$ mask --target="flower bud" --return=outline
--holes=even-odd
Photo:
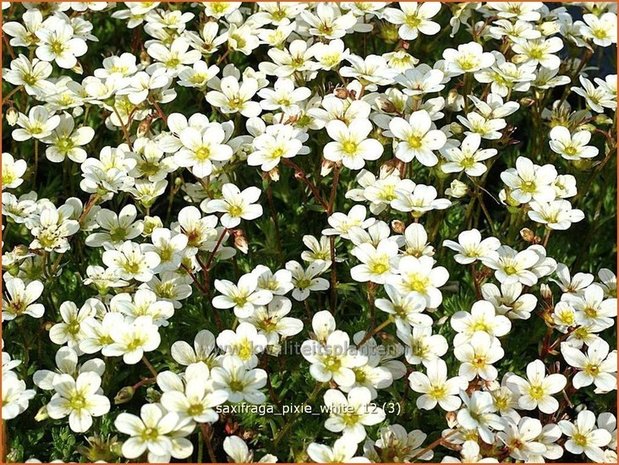
[[[270,179],[271,181],[275,182],[279,181],[280,177],[279,169],[276,167],[275,167],[267,173],[267,175]]]
[[[131,386],[125,386],[118,391],[114,398],[114,404],[118,405],[126,403],[130,401],[133,397],[135,393],[135,389]]]
[[[400,40],[398,30],[400,26],[386,22],[382,22],[379,27],[379,37],[388,43],[393,44],[397,43]]]
[[[76,64],[71,70],[77,74],[83,74],[83,69],[82,65],[78,62]]]
[[[149,132],[151,124],[151,120],[152,119],[148,118],[144,120],[138,125],[137,132],[137,136],[139,137],[143,137]]]
[[[162,228],[163,226],[162,220],[157,216],[145,216],[144,221],[144,226],[143,235],[147,236],[151,235],[154,229],[158,228]]]
[[[406,227],[405,223],[399,220],[393,220],[391,223],[392,230],[396,233],[399,234],[403,234],[405,231]]]
[[[535,237],[535,235],[533,231],[528,228],[524,228],[520,230],[520,234],[523,239],[525,241],[530,243],[534,241]]]
[[[544,300],[546,300],[550,301],[552,298],[552,293],[551,289],[549,285],[543,282],[540,286],[540,294]]]
[[[606,115],[601,114],[594,117],[594,121],[596,125],[609,125],[613,124],[613,122],[612,118],[611,118]]]
[[[321,176],[324,177],[328,176],[332,171],[335,166],[335,163],[331,161],[324,159],[322,160],[321,169]]]
[[[557,21],[547,21],[538,26],[538,30],[540,31],[543,36],[550,36],[559,32],[560,26],[559,22]]]
[[[15,108],[11,106],[7,111],[5,115],[7,122],[11,127],[16,125],[15,124],[17,123],[17,118],[18,120],[19,113]]]
[[[338,98],[343,99],[347,99],[349,96],[349,90],[345,87],[338,87],[334,89],[333,94]]]
[[[465,100],[463,96],[458,93],[457,89],[454,88],[449,91],[446,102],[446,107],[454,111],[458,112],[462,110],[464,106]],[[451,123],[456,125],[462,127],[456,123]]]
[[[463,133],[465,131],[464,130],[463,126],[456,122],[452,122],[449,126],[449,128],[452,134],[455,135],[459,135]]]
[[[248,253],[248,242],[245,235],[244,231],[240,229],[235,229],[231,231],[231,233],[234,239],[234,247],[241,251],[244,255]]]
[[[462,182],[458,180],[453,180],[450,185],[450,187],[446,189],[445,194],[451,197],[456,198],[461,198],[468,194],[468,187]]]
[[[42,406],[34,417],[35,421],[40,422],[45,420],[49,418],[49,415],[47,409],[47,405],[43,405],[45,406]]]

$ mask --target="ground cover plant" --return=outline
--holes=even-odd
[[[235,2],[3,3],[2,262],[3,274],[2,419],[6,461],[206,462],[616,462],[616,3],[239,3]]]

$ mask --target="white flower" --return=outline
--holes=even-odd
[[[380,298],[375,300],[375,304],[377,308],[391,315],[394,319],[398,330],[405,331],[411,326],[415,328],[421,326],[432,326],[432,320],[430,316],[422,313],[426,307],[425,299],[414,293],[400,294],[394,286],[387,284],[384,287],[389,299]]]
[[[494,443],[494,434],[491,429],[498,430],[504,430],[503,420],[495,412],[496,410],[491,393],[482,391],[474,391],[470,397],[463,391],[461,394],[465,406],[457,412],[457,422],[466,430],[476,430],[483,441],[489,444]]]
[[[186,366],[196,363],[204,362],[210,369],[218,365],[217,358],[213,352],[216,344],[215,336],[209,330],[201,330],[196,335],[194,339],[193,347],[184,341],[176,341],[172,346],[170,352],[173,359],[181,365]]]
[[[486,283],[481,286],[482,297],[494,305],[497,314],[506,316],[511,319],[529,319],[532,311],[537,307],[537,298],[531,294],[522,294],[523,288],[522,284],[517,282],[510,284],[502,283],[500,289],[492,283]]]
[[[588,458],[594,462],[601,463],[605,461],[602,449],[601,448],[609,444],[612,439],[611,435],[607,430],[600,428],[596,428],[595,421],[595,414],[588,410],[583,410],[578,415],[574,423],[567,420],[559,421],[558,425],[563,433],[569,438],[565,444],[565,449],[574,454],[585,454]]]
[[[366,229],[375,223],[376,219],[371,217],[366,219],[367,209],[362,205],[354,205],[347,214],[339,212],[334,213],[328,218],[328,222],[331,227],[323,230],[322,234],[327,236],[334,235],[340,235],[342,238],[349,239],[349,232],[355,227],[359,227]]]
[[[484,258],[489,258],[493,257],[498,258],[496,251],[500,246],[500,242],[497,238],[491,237],[482,240],[480,232],[476,229],[461,232],[458,236],[458,242],[450,240],[445,240],[442,245],[458,252],[454,258],[456,262],[465,265],[473,263]]]
[[[220,333],[217,338],[217,344],[228,356],[236,358],[248,368],[253,368],[257,366],[258,362],[257,354],[265,351],[267,346],[267,339],[263,334],[259,334],[256,328],[251,323],[243,322],[238,325],[234,331],[230,330],[225,330]]]
[[[8,321],[16,318],[22,315],[28,315],[34,318],[41,318],[45,311],[43,304],[35,303],[42,293],[44,289],[43,284],[39,281],[31,281],[26,285],[22,279],[18,278],[5,279],[6,298],[3,298],[2,305],[2,321]]]
[[[498,438],[502,441],[509,450],[510,456],[516,460],[529,461],[534,457],[547,453],[547,446],[540,440],[543,430],[542,424],[538,419],[526,417],[518,418],[506,417],[505,431],[497,434]]]
[[[286,78],[279,78],[274,84],[274,89],[265,88],[258,91],[258,96],[264,99],[259,103],[263,109],[271,111],[276,110],[292,113],[298,112],[299,108],[297,104],[309,98],[311,94],[311,90],[306,87],[296,87],[293,80]]]
[[[237,357],[224,357],[222,363],[222,367],[216,367],[211,370],[211,376],[214,388],[223,390],[228,393],[228,402],[235,403],[245,401],[254,404],[262,404],[266,399],[265,394],[260,391],[267,383],[267,372],[260,368],[249,369]]]
[[[160,43],[153,43],[146,49],[147,53],[157,61],[153,69],[157,69],[158,66],[162,66],[170,75],[177,76],[187,65],[191,65],[200,60],[201,56],[200,52],[196,50],[189,50],[190,45],[188,41],[181,37],[178,37],[167,47]]]
[[[17,58],[12,60],[10,64],[10,69],[3,70],[3,78],[8,82],[17,86],[23,86],[27,93],[34,96],[48,93],[54,86],[46,79],[51,75],[53,68],[48,62],[42,61],[35,58],[31,61],[25,56],[20,54]],[[30,10],[23,15],[28,14]]]
[[[83,326],[85,321],[96,313],[96,307],[86,304],[78,311],[77,306],[71,301],[61,303],[59,310],[62,320],[62,322],[54,325],[50,330],[49,336],[51,341],[58,345],[62,345],[68,343],[69,347],[74,347],[78,345],[81,340],[85,337],[85,330]]]
[[[59,17],[51,16],[45,20],[42,27],[34,31],[40,41],[35,51],[37,57],[42,60],[48,62],[55,61],[60,68],[67,69],[73,68],[77,63],[77,57],[84,55],[87,51],[87,47],[86,43],[82,38],[76,37],[74,29],[70,24]]]
[[[425,326],[413,326],[413,327],[398,328],[397,335],[399,339],[403,341],[406,346],[405,351],[405,358],[410,364],[415,365],[422,363],[426,366],[438,358],[444,355],[448,350],[448,343],[444,336],[437,334],[432,334],[432,325]]]
[[[357,245],[350,253],[363,263],[355,266],[351,270],[351,276],[355,281],[362,282],[370,281],[379,284],[383,284],[396,273],[398,262],[398,246],[395,241],[388,239],[384,239],[375,247],[368,243]]]
[[[362,456],[355,456],[358,447],[358,443],[340,438],[334,442],[333,448],[331,447],[317,443],[311,443],[307,448],[307,454],[309,455],[310,459],[317,463],[368,463],[371,461],[367,458]]]
[[[176,413],[167,411],[159,404],[144,404],[140,410],[140,417],[127,413],[121,413],[116,419],[114,424],[118,431],[131,436],[122,444],[122,453],[125,458],[134,459],[148,451],[148,462],[169,462],[171,457],[181,459],[189,457],[193,451],[193,444],[184,437],[190,434],[194,428],[194,424],[188,419],[182,421]]]
[[[370,390],[364,387],[355,387],[348,393],[347,397],[340,391],[336,389],[329,389],[324,395],[324,403],[330,416],[325,423],[325,428],[330,431],[342,434],[342,438],[357,443],[363,441],[366,437],[365,426],[370,426],[375,425],[381,422],[385,419],[385,413],[383,409],[377,406],[371,405],[371,394]]]
[[[350,12],[342,15],[339,6],[326,3],[319,3],[313,13],[307,10],[301,12],[301,19],[309,25],[309,33],[320,38],[330,40],[341,38],[355,25],[357,21],[354,15]]]
[[[442,303],[442,295],[438,288],[442,286],[447,282],[449,275],[445,267],[434,267],[434,261],[431,257],[425,256],[418,257],[410,256],[405,256],[400,259],[398,267],[399,272],[399,276],[395,276],[390,279],[390,284],[394,285],[400,293],[404,294],[415,293],[425,299],[427,308],[436,308]]]
[[[355,382],[355,375],[353,368],[361,367],[367,363],[367,357],[360,355],[354,347],[350,346],[350,339],[347,333],[340,330],[335,330],[329,334],[325,341],[324,345],[314,340],[308,340],[304,341],[301,347],[301,353],[305,359],[311,363],[310,372],[313,378],[320,382],[327,382],[331,380],[341,386],[352,386]]]
[[[416,3],[399,2],[400,9],[390,8],[385,9],[383,13],[385,17],[389,22],[400,26],[398,30],[399,37],[405,40],[415,40],[420,32],[425,35],[436,35],[440,30],[440,24],[429,20],[437,15],[441,7],[441,2],[425,2],[420,4]]]
[[[458,311],[452,316],[450,321],[452,328],[458,332],[454,339],[454,346],[456,347],[461,344],[470,341],[476,333],[486,333],[491,336],[498,337],[504,336],[510,332],[512,326],[510,321],[507,317],[496,314],[494,306],[489,302],[482,300],[474,303],[471,309],[470,313],[465,311]]]
[[[251,100],[258,90],[258,82],[252,78],[245,78],[241,84],[238,79],[233,76],[225,76],[220,83],[220,90],[209,91],[206,95],[207,102],[215,107],[220,111],[226,114],[239,113],[248,118],[258,116],[261,112],[260,104]]]
[[[263,212],[262,206],[256,203],[262,191],[256,187],[249,187],[241,191],[235,184],[227,183],[222,188],[222,199],[207,200],[200,206],[206,213],[221,212],[225,214],[220,218],[221,224],[227,228],[233,228],[239,225],[242,219],[247,220],[253,220],[261,216]]]
[[[617,351],[615,350],[609,353],[609,344],[601,338],[597,338],[590,344],[586,355],[580,350],[571,346],[566,343],[561,343],[561,353],[566,361],[569,365],[580,370],[574,377],[572,381],[574,387],[577,389],[588,386],[594,383],[596,387],[595,393],[604,393],[617,389],[616,370],[617,372]]]
[[[188,127],[182,130],[179,136],[181,142],[183,146],[174,156],[174,161],[178,166],[183,167],[190,168],[192,173],[199,178],[203,178],[211,175],[213,168],[213,161],[224,162],[230,159],[233,153],[232,148],[223,143],[227,137],[220,124],[214,123],[208,125],[205,129],[199,130],[193,127]]]
[[[215,280],[214,286],[222,295],[214,297],[212,303],[215,308],[222,309],[233,308],[235,315],[240,318],[248,318],[253,314],[256,306],[266,305],[273,299],[273,295],[269,290],[258,289],[258,279],[256,275],[251,273],[247,273],[239,278],[238,285],[226,280]]]
[[[579,209],[573,209],[571,203],[566,200],[556,200],[551,202],[542,202],[532,201],[529,205],[531,210],[527,212],[529,218],[538,223],[546,225],[547,228],[557,230],[564,230],[569,229],[573,223],[583,220],[585,216],[583,211]]]
[[[562,391],[566,385],[567,381],[564,375],[558,374],[545,375],[545,364],[540,360],[536,360],[528,364],[526,370],[527,376],[526,380],[517,375],[510,376],[507,381],[508,386],[522,395],[518,401],[519,407],[525,410],[533,410],[538,407],[541,412],[548,414],[554,413],[559,407],[559,403],[552,395]]]
[[[479,149],[481,142],[481,136],[478,134],[469,134],[464,139],[460,147],[446,148],[443,152],[447,162],[441,165],[442,171],[446,173],[456,173],[464,171],[469,176],[480,176],[487,171],[486,165],[480,162],[497,155],[497,149]]]
[[[250,451],[244,440],[237,436],[227,436],[223,442],[223,448],[226,453],[234,463],[276,463],[278,458],[268,453],[256,462],[254,459],[254,451]]]
[[[81,163],[85,161],[87,157],[87,153],[82,147],[89,143],[94,138],[95,130],[88,126],[83,126],[75,129],[75,124],[73,118],[67,115],[62,115],[58,125],[50,136],[43,139],[46,144],[51,144],[46,150],[45,154],[47,159],[53,162],[59,163],[63,161],[65,157],[77,163]]]
[[[412,212],[413,217],[419,218],[429,211],[436,210],[442,210],[451,206],[451,201],[445,199],[437,198],[438,193],[435,187],[420,184],[416,184],[413,189],[408,188],[396,189],[396,199],[391,201],[391,207],[399,211],[406,212]]]
[[[519,282],[526,286],[531,286],[537,283],[538,278],[532,270],[539,260],[539,256],[534,251],[529,249],[519,252],[508,246],[502,245],[497,250],[498,257],[493,257],[483,258],[482,261],[488,267],[495,270],[495,277],[503,284],[511,284]]]
[[[21,127],[12,132],[13,139],[19,142],[25,141],[33,138],[38,140],[47,138],[51,135],[53,130],[57,128],[61,119],[59,115],[51,114],[44,106],[34,106],[29,111],[27,116],[20,113],[16,124]]]
[[[613,322],[612,318],[616,318],[617,298],[611,298],[605,299],[602,287],[595,283],[585,289],[582,296],[577,296],[566,294],[563,299],[573,306],[577,313],[577,322],[581,325],[595,324],[604,327],[612,326]]]
[[[253,166],[261,166],[262,171],[270,171],[278,165],[282,158],[292,158],[298,154],[305,154],[309,153],[309,149],[301,144],[308,138],[306,133],[294,128],[293,126],[284,124],[276,124],[267,126],[265,132],[256,137],[252,143],[254,150],[247,158],[248,165]]]
[[[581,33],[584,39],[592,40],[594,44],[603,47],[607,47],[617,42],[617,15],[611,12],[607,12],[599,16],[592,14],[586,14],[582,16],[586,25],[581,25]]]
[[[162,389],[161,403],[164,408],[177,413],[183,418],[189,418],[198,423],[213,423],[217,421],[219,416],[213,408],[225,402],[228,398],[228,393],[224,390],[214,390],[209,382],[210,376],[209,368],[202,362],[198,362],[187,367],[183,382],[179,376],[171,372],[160,373],[157,377],[157,382]]]
[[[560,68],[561,60],[555,53],[563,48],[563,41],[558,37],[552,37],[547,39],[543,38],[525,41],[513,45],[512,49],[516,54],[514,58],[514,63],[525,63],[533,65],[540,65],[545,68],[552,70]]]
[[[428,363],[427,368],[427,375],[416,371],[411,373],[408,378],[411,389],[416,392],[423,393],[416,401],[417,407],[426,410],[431,410],[435,408],[438,402],[441,408],[449,412],[457,410],[461,404],[461,400],[458,396],[460,390],[464,390],[468,387],[468,383],[465,378],[458,376],[452,378],[448,378],[447,373],[447,367],[444,361],[438,358]]]
[[[530,159],[523,157],[519,157],[516,161],[516,168],[511,168],[500,174],[502,181],[510,188],[510,196],[519,203],[527,203],[533,200],[540,202],[548,202],[554,200],[555,194],[551,184],[557,176],[556,168],[550,164],[542,166],[535,165]]]
[[[28,407],[29,401],[35,397],[35,390],[26,389],[26,385],[24,381],[18,378],[14,372],[9,371],[2,374],[2,420],[4,421],[13,419],[25,411]]]
[[[564,126],[555,126],[550,132],[550,148],[556,153],[560,154],[564,159],[571,160],[577,160],[585,158],[592,158],[598,155],[599,151],[596,147],[587,145],[591,139],[591,133],[585,130],[581,130],[571,134],[568,128]]]
[[[396,146],[394,154],[399,159],[405,162],[409,162],[416,158],[423,166],[433,166],[438,163],[438,159],[433,151],[441,149],[445,145],[447,138],[445,134],[440,130],[432,129],[432,122],[429,113],[425,110],[421,110],[412,113],[408,122],[403,118],[397,117],[392,119],[389,124],[390,133],[399,141]]]
[[[474,41],[468,43],[459,45],[457,49],[449,48],[443,51],[443,58],[445,59],[447,71],[457,76],[464,73],[480,71],[480,69],[487,68],[493,65],[495,61],[495,57],[492,53],[484,52],[482,46]]]
[[[98,417],[107,413],[110,409],[110,402],[105,396],[98,394],[101,384],[101,377],[96,372],[85,372],[78,375],[77,380],[67,374],[60,374],[53,379],[53,386],[56,392],[47,406],[47,412],[51,418],[58,419],[69,416],[69,426],[73,432],[86,432],[92,425],[92,416]]]
[[[27,164],[25,160],[15,160],[11,154],[4,152],[2,154],[2,190],[18,188],[23,182],[22,176],[26,173],[27,168]]]
[[[266,306],[257,307],[251,316],[243,320],[251,324],[260,330],[260,335],[264,334],[269,345],[274,345],[278,343],[280,335],[284,338],[292,336],[301,332],[303,328],[303,323],[300,319],[287,317],[292,308],[292,304],[289,299],[282,297],[276,297]],[[283,272],[288,270],[279,270]]]
[[[155,252],[147,251],[146,245],[137,244],[130,241],[126,241],[121,244],[117,250],[108,250],[103,253],[102,259],[103,263],[113,270],[117,270],[120,278],[128,280],[134,279],[141,282],[146,282],[150,281],[154,274],[153,269],[158,266],[161,260],[159,256]]]
[[[377,140],[368,138],[368,134],[372,131],[372,125],[368,119],[357,119],[350,122],[348,125],[341,121],[337,120],[330,121],[326,127],[328,134],[335,142],[329,142],[324,148],[323,156],[328,160],[336,162],[341,161],[348,169],[357,170],[363,168],[366,160],[377,160],[383,154],[383,147]]]
[[[482,379],[488,381],[492,381],[496,379],[498,375],[498,370],[492,365],[505,356],[499,340],[483,332],[475,332],[468,342],[457,345],[454,349],[454,355],[461,363],[459,370],[459,375],[471,381],[478,376]]]
[[[329,267],[329,262],[319,261],[311,262],[305,270],[302,265],[295,261],[288,261],[285,266],[292,274],[292,282],[294,286],[292,297],[298,301],[305,301],[309,296],[311,291],[320,291],[328,289],[330,285],[327,280],[318,276],[324,272]]]
[[[122,356],[124,363],[131,365],[138,363],[143,357],[145,352],[150,352],[155,350],[159,347],[161,340],[157,327],[153,322],[151,316],[140,316],[130,323],[125,322],[118,328],[109,335],[113,342],[102,349],[102,354],[106,356]]]
[[[107,245],[115,246],[119,246],[125,241],[134,239],[142,233],[143,229],[143,221],[135,221],[137,217],[137,210],[134,205],[130,204],[121,209],[118,214],[108,209],[100,209],[95,216],[97,225],[107,231],[90,234],[86,239],[85,244],[92,247],[99,247]]]

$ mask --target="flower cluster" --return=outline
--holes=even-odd
[[[2,202],[3,226],[3,289],[2,418],[9,423],[4,445],[10,461],[29,461],[250,462],[528,462],[567,461],[616,462],[617,350],[612,346],[616,312],[615,234],[617,73],[608,64],[616,53],[616,4],[576,3],[569,8],[537,2],[403,3],[80,2],[4,3]]]

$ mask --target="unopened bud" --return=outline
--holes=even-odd
[[[17,122],[17,118],[18,120],[19,113],[14,107],[10,107],[7,111],[5,115],[7,122],[11,128],[13,125],[14,127]]]
[[[275,344],[271,345],[268,345],[266,350],[267,354],[271,355],[272,356],[278,356],[281,354],[282,348],[280,344]]]
[[[280,177],[280,173],[278,168],[276,167],[275,167],[267,173],[267,175],[270,179],[271,181],[275,182],[279,181]]]
[[[150,64],[151,62],[151,61],[150,57],[146,51],[147,50],[143,50],[140,54],[140,61],[142,65],[146,66]]]
[[[349,91],[347,88],[343,87],[337,87],[333,92],[336,97],[341,99],[345,99],[349,97]]]
[[[452,134],[455,135],[459,135],[463,133],[465,131],[464,130],[463,126],[456,122],[452,122],[449,126],[449,128]]]
[[[385,42],[390,43],[397,43],[400,39],[398,31],[399,27],[397,25],[387,22],[382,22],[379,27],[379,35]]]
[[[609,125],[613,124],[613,122],[612,118],[611,118],[606,115],[597,115],[594,119],[594,121],[597,126],[602,125]]]
[[[451,411],[453,412],[447,412],[446,417],[446,421],[449,428],[454,428],[458,424],[457,420],[457,416],[456,412]]]
[[[161,397],[161,393],[157,390],[151,387],[150,386],[147,390],[146,396],[145,396],[147,400],[151,403],[156,403],[160,401]]]
[[[322,161],[321,167],[321,171],[320,173],[322,177],[328,176],[332,171],[335,166],[335,163],[331,161],[324,159]]]
[[[535,102],[535,99],[529,97],[525,97],[521,99],[520,100],[519,102],[522,107],[528,107],[532,106]]]
[[[551,289],[549,285],[543,282],[540,286],[540,294],[544,300],[548,300],[548,301],[552,299],[552,293]]]
[[[163,223],[161,219],[157,216],[145,216],[143,224],[144,225],[143,234],[147,236],[151,235],[154,229],[163,227]]]
[[[524,241],[529,242],[529,243],[534,241],[535,235],[533,231],[528,228],[524,228],[520,230],[520,234]]]
[[[45,405],[41,407],[37,413],[34,418],[37,422],[43,421],[49,418],[49,415],[47,409],[47,405]]]
[[[117,405],[123,404],[129,402],[133,397],[135,393],[135,389],[131,386],[125,386],[118,391],[114,398],[114,403]]]
[[[458,180],[453,180],[450,185],[450,187],[446,189],[445,194],[451,197],[456,198],[461,198],[468,194],[468,187],[462,182]]]
[[[248,242],[246,238],[243,230],[239,229],[235,229],[231,231],[234,241],[234,247],[241,251],[244,255],[248,253]]]
[[[76,64],[71,70],[76,73],[81,75],[82,73],[83,75],[83,69],[82,65],[78,62]]]
[[[146,119],[140,123],[137,129],[137,136],[140,137],[144,137],[149,131],[151,126],[151,122],[150,118]]]
[[[559,32],[560,26],[559,22],[557,21],[547,21],[538,26],[538,30],[540,31],[543,36],[550,36]]]
[[[458,93],[457,89],[451,89],[448,94],[446,102],[446,106],[450,109],[454,111],[461,111],[465,104],[465,100],[463,96]]]
[[[392,230],[396,233],[399,234],[403,234],[405,231],[406,227],[405,223],[399,220],[393,220],[391,223]]]

